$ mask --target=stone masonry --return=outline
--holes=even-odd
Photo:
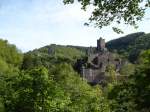
[[[82,78],[87,80],[89,83],[93,83],[97,84],[100,83],[106,79],[106,70],[108,65],[113,65],[115,68],[116,74],[119,71],[122,65],[122,60],[114,55],[113,53],[109,52],[105,46],[105,40],[101,38],[97,40],[97,46],[96,51],[95,53],[91,52],[93,53],[88,53],[87,66],[84,66],[84,63],[83,65],[80,72],[81,72],[81,76]]]

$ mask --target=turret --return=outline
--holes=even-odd
[[[105,39],[103,39],[100,37],[97,41],[97,50],[100,51],[104,51],[105,49]]]

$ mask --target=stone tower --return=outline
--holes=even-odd
[[[97,41],[97,50],[100,51],[104,51],[105,49],[105,39],[103,39],[100,37]]]

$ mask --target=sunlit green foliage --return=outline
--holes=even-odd
[[[13,85],[15,78],[18,74],[20,65],[21,65],[22,59],[22,55],[15,46],[10,44],[6,41],[0,39],[0,111],[3,112],[5,109],[6,103],[12,103],[8,101],[14,97],[12,93],[13,93],[12,85]]]
[[[110,79],[110,82],[115,83],[116,83],[117,79],[116,75],[115,66],[113,65],[109,65],[106,67],[106,71]]]
[[[84,51],[84,53],[77,49],[68,47],[52,45],[49,50],[49,46],[25,54],[22,69],[20,67],[21,63],[22,55],[16,48],[9,44],[5,41],[1,41],[0,46],[2,50],[0,53],[0,112],[150,112],[150,76],[149,78],[150,71],[150,50],[147,50],[140,53],[140,57],[138,58],[137,65],[127,64],[120,71],[121,75],[128,75],[127,79],[123,81],[117,81],[115,73],[115,68],[113,65],[107,66],[107,72],[111,77],[111,81],[103,88],[99,85],[93,86],[89,85],[84,79],[80,78],[80,76],[73,68],[74,62],[79,58],[86,55]],[[141,48],[145,47],[141,44],[139,44],[140,49]],[[140,42],[141,37],[135,41]],[[150,44],[145,43],[146,47]],[[13,56],[9,58],[8,54]],[[143,39],[147,39],[147,35],[146,37]],[[10,51],[7,49],[12,49]],[[13,53],[9,52],[12,51]]]
[[[5,41],[0,39],[0,58],[5,61],[5,62],[14,65],[12,66],[17,66],[21,64],[22,58],[22,56],[20,55],[22,55],[20,51],[17,49],[15,45],[9,44],[5,39]]]
[[[6,58],[9,53],[10,52],[6,52],[9,48],[10,45],[1,44],[1,47],[5,48],[4,51],[0,51],[1,56],[0,59],[0,112],[42,112],[40,111],[47,112],[92,112],[109,112],[109,106],[106,99],[104,98],[102,90],[101,91],[100,86],[92,87],[84,80],[81,79],[78,73],[75,72],[71,64],[81,57],[85,54],[74,48],[71,48],[59,46],[56,46],[52,49],[55,49],[55,54],[54,52],[50,52],[45,48],[41,49],[30,54],[27,53],[24,57],[24,64],[26,61],[26,67],[31,68],[23,71],[19,70],[19,65],[21,65],[21,59],[22,55],[15,49],[11,52],[13,52],[14,57],[10,56],[9,60]],[[15,60],[15,55],[19,57],[19,58]],[[65,62],[67,64],[59,64]],[[15,64],[13,61],[14,58]]]
[[[10,94],[7,98],[11,97],[10,99],[4,100],[5,106],[6,104],[6,109],[7,111],[16,112],[41,112],[39,111],[50,112],[78,112],[109,112],[109,106],[103,96],[103,94],[99,86],[93,87],[89,85],[79,77],[79,75],[75,72],[74,71],[70,65],[66,64],[62,64],[54,67],[48,72],[47,68],[42,67],[33,69],[29,71],[25,72],[21,74],[17,77],[17,80],[14,80],[13,93]]]
[[[42,65],[48,68],[52,67],[50,66],[54,64],[59,64],[64,62],[69,63],[73,65],[76,61],[78,59],[84,56],[85,56],[85,52],[80,51],[75,48],[65,46],[61,46],[52,44],[52,45],[41,48],[37,50],[35,50],[31,52],[29,52],[24,55],[24,59],[22,67],[23,69],[32,68],[36,66],[40,66]]]
[[[125,76],[129,76],[133,74],[134,74],[135,70],[135,65],[134,65],[130,63],[126,63],[125,66],[124,64],[120,71],[120,74]]]
[[[72,67],[66,64],[63,64],[58,66],[54,69],[52,74],[56,74],[54,75],[54,79],[60,84],[65,91],[65,94],[68,94],[70,98],[69,110],[68,111],[74,112],[78,111],[85,112],[108,112],[109,110],[108,105],[104,99],[102,92],[98,86],[93,88],[80,78],[78,74],[73,71]]]

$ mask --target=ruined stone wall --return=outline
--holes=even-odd
[[[104,72],[99,71],[101,70],[89,69],[83,69],[82,73],[83,71],[82,75],[82,78],[87,80],[88,82],[93,83],[98,83],[105,78],[105,76]]]
[[[87,80],[88,82],[93,83],[98,83],[105,80],[109,80],[109,78],[104,74],[106,74],[106,70],[108,65],[114,65],[115,69],[115,71],[119,73],[119,71],[121,68],[123,64],[122,60],[118,57],[112,53],[108,51],[107,50],[105,47],[105,40],[101,38],[98,40],[97,41],[97,51],[94,53],[89,53],[87,63],[88,67],[87,65],[86,68],[82,68],[81,71],[82,71],[81,76],[82,78]]]

